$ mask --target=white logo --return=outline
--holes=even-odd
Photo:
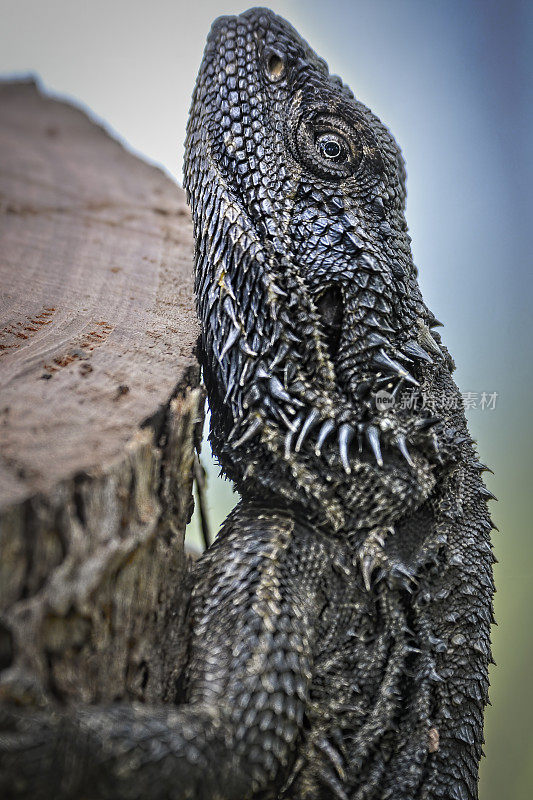
[[[381,390],[376,393],[375,398],[375,403],[377,410],[382,411],[389,409],[393,407],[395,403],[395,399],[394,395],[384,390]]]

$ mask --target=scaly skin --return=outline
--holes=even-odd
[[[213,24],[196,85],[188,128],[185,173],[195,229],[197,306],[202,325],[200,352],[212,413],[211,442],[225,472],[236,484],[243,498],[194,570],[185,705],[173,709],[109,708],[5,712],[2,756],[4,797],[105,798],[263,798],[379,800],[475,800],[484,708],[487,698],[492,585],[487,496],[454,382],[452,361],[421,298],[404,215],[405,175],[401,154],[389,131],[363,106],[284,20],[261,8],[236,17],[221,18]],[[398,402],[409,384],[431,405],[431,415]],[[386,389],[397,401],[383,411],[376,405],[376,392]]]

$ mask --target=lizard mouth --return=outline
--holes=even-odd
[[[342,291],[338,286],[330,286],[320,293],[316,299],[316,306],[322,325],[324,337],[325,341],[331,361],[335,363],[337,358],[341,337],[342,327],[344,312],[344,305]]]
[[[350,389],[359,400],[366,395],[384,388],[390,388],[407,377],[411,384],[418,385],[418,380],[421,376],[417,365],[412,358],[407,357],[408,366],[412,373],[408,372],[404,362],[400,363],[387,356],[386,349],[392,348],[392,343],[378,334],[365,330],[363,336],[356,336],[361,331],[353,330],[348,324],[347,303],[340,285],[330,285],[316,295],[314,300],[320,321],[322,337],[338,381],[350,394]],[[362,377],[357,362],[352,363],[353,353],[358,351],[364,356],[363,363],[367,371]],[[406,355],[393,348],[395,353],[406,359]],[[354,392],[353,382],[357,384]],[[371,365],[369,370],[367,362]]]

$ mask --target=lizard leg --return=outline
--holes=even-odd
[[[292,515],[242,503],[226,522],[216,543],[195,566],[195,586],[191,598],[190,620],[192,628],[188,667],[185,679],[188,704],[180,707],[94,707],[36,712],[9,711],[0,736],[0,787],[3,798],[65,798],[169,800],[243,799],[264,791],[263,797],[275,797],[290,771],[302,725],[312,670],[314,618],[319,611],[317,593],[327,549],[311,531],[296,526]]]

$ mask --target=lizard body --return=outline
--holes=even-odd
[[[211,407],[213,450],[242,496],[214,543],[194,567],[189,619],[190,645],[184,688],[187,703],[176,708],[91,708],[11,714],[4,740],[4,796],[72,798],[82,790],[90,798],[268,798],[364,800],[475,800],[482,741],[483,707],[487,700],[492,585],[487,494],[452,376],[453,364],[419,291],[404,214],[405,172],[401,153],[388,130],[326,66],[288,23],[263,8],[216,20],[210,33],[193,98],[186,142],[185,184],[191,203],[196,243],[196,294],[202,331],[199,350]],[[398,402],[407,385],[431,400],[432,416]],[[397,402],[378,408],[375,395],[384,390]]]

